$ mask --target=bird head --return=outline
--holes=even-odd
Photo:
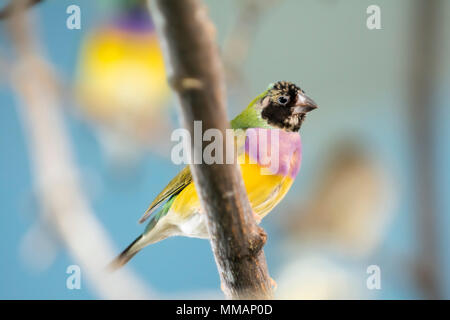
[[[317,108],[317,104],[312,99],[305,95],[305,92],[293,83],[285,81],[279,81],[269,86],[268,90],[266,92],[256,104],[255,106],[260,112],[261,117],[268,125],[286,130],[286,131],[297,132],[300,128],[305,118],[307,113]]]

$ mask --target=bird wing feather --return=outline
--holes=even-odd
[[[173,196],[175,196],[178,194],[192,182],[192,175],[189,166],[185,166],[183,170],[178,173],[168,184],[153,201],[148,208],[144,214],[139,220],[139,223],[143,223],[151,216],[153,212],[157,209],[165,202]],[[242,154],[245,143],[246,130],[238,131],[235,130],[235,141],[237,148],[237,154]]]
[[[192,175],[189,166],[187,166],[176,175],[152,202],[144,214],[139,220],[139,224],[145,222],[158,207],[171,197],[179,193],[187,186],[192,182]]]

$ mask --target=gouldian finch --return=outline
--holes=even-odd
[[[81,48],[77,70],[76,85],[76,94],[85,115],[97,124],[118,136],[123,136],[129,140],[146,145],[152,132],[162,126],[169,97],[169,88],[166,79],[163,57],[153,23],[144,3],[131,5],[137,1],[128,1],[126,8],[109,21],[96,28],[85,37]]]
[[[237,146],[237,158],[251,206],[258,223],[266,215],[279,203],[289,190],[300,168],[302,154],[299,130],[308,112],[317,108],[316,103],[311,99],[297,86],[289,82],[281,81],[270,85],[267,90],[253,100],[244,111],[231,121],[231,127],[237,135],[243,135],[245,139],[236,139],[244,142]],[[140,222],[149,221],[145,231],[122,252],[111,264],[111,269],[117,269],[126,263],[145,246],[162,240],[171,236],[182,236],[202,238],[209,238],[204,214],[195,188],[189,166],[186,166],[161,192],[150,205]],[[278,166],[269,165],[267,159],[267,150],[276,144],[278,152]],[[256,138],[258,144],[256,148],[251,146],[251,137]],[[277,140],[272,137],[273,130],[277,130]],[[263,137],[267,137],[264,143],[259,144]]]

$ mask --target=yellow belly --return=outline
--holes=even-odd
[[[293,183],[293,179],[288,176],[274,175],[268,175],[262,174],[261,167],[257,164],[250,164],[246,155],[241,155],[239,160],[244,160],[240,166],[246,189],[250,203],[254,212],[262,218],[270,212],[283,198]],[[200,210],[200,204],[198,196],[193,182],[177,196],[169,211],[178,215],[183,219],[186,219]]]

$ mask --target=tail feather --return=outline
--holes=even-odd
[[[138,253],[141,249],[137,244],[141,240],[143,236],[141,235],[133,241],[130,245],[111,262],[108,267],[108,270],[112,271],[116,271],[122,267]]]
[[[161,210],[153,215],[145,229],[144,233],[137,238],[117,257],[108,265],[108,270],[113,271],[117,270],[122,267],[138,253],[141,249],[147,245],[161,240],[167,237],[167,234],[159,232],[160,230],[155,233],[155,227],[158,223],[168,212],[171,206],[175,199],[173,195],[163,206]],[[143,239],[145,233],[146,237],[145,241],[139,242]],[[167,228],[167,225],[164,226]]]

